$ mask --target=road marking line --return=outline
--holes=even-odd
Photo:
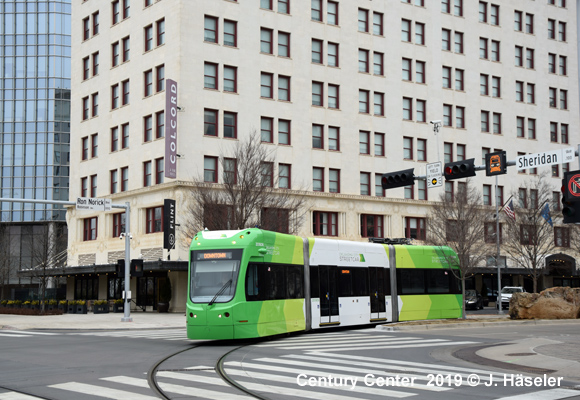
[[[297,385],[298,374],[296,377],[290,377],[282,375],[270,374],[255,372],[249,374],[244,370],[239,370],[228,368],[226,370],[228,375],[233,376],[242,376],[247,378],[256,379],[268,380],[283,383],[288,383]],[[417,395],[414,393],[410,393],[402,391],[397,391],[385,389],[377,389],[370,387],[358,385],[355,389],[351,389],[351,386],[347,385],[345,386],[328,388],[331,389],[340,390],[359,393],[363,393],[381,396],[387,396],[399,398],[414,396]],[[319,372],[315,374],[313,373],[308,374],[309,377],[314,376],[327,377],[328,373]],[[346,377],[343,375],[336,375],[335,378]],[[358,382],[362,382],[360,378]],[[350,375],[348,378],[352,378]]]
[[[427,380],[427,377],[411,374],[392,374],[375,368],[374,370],[341,366],[337,365],[322,365],[318,363],[303,362],[286,359],[282,360],[270,358],[260,358],[252,361],[261,362],[265,362],[277,364],[292,365],[296,367],[311,367],[320,368],[317,370],[310,370],[306,371],[300,368],[276,367],[272,365],[255,364],[246,362],[241,363],[243,369],[250,368],[264,370],[268,370],[293,373],[299,374],[303,373],[310,374],[324,374],[328,375],[328,372],[324,372],[323,370],[339,371],[341,375],[348,373],[356,373],[365,376],[368,374],[373,374],[377,377],[396,376]],[[413,389],[432,391],[437,392],[451,390],[451,388],[445,387],[431,386],[415,383]],[[230,363],[226,362],[225,366],[234,365],[235,361]]]
[[[343,354],[336,354],[324,352],[319,353],[315,352],[311,352],[310,355],[317,355],[326,358],[329,362],[328,358],[335,359],[341,359],[346,361],[349,363],[363,360],[367,361],[373,365],[388,364],[392,364],[415,367],[425,367],[439,370],[443,369],[453,371],[468,371],[469,373],[488,374],[498,374],[498,372],[487,370],[467,368],[448,366],[435,364],[423,363],[408,361],[396,360],[372,357],[366,357]],[[293,355],[288,355],[287,357],[296,357]]]
[[[445,346],[459,345],[470,344],[478,343],[479,342],[464,341],[456,342],[452,342],[448,341],[444,342],[424,343],[428,341],[423,340],[415,343],[399,345],[385,345],[380,347],[381,350],[388,349],[414,348],[422,347]],[[377,346],[355,347],[342,347],[338,346],[337,350],[345,351],[364,350],[377,350]],[[324,352],[325,350],[321,348],[320,352]]]
[[[158,382],[160,388],[164,391],[184,395],[190,397],[194,395],[197,397],[203,397],[214,400],[221,400],[225,399],[232,400],[241,400],[254,399],[251,396],[241,395],[224,392],[220,392],[201,388],[199,387],[190,387],[179,385]],[[140,387],[145,388],[150,388],[146,379],[135,378],[124,376],[113,376],[115,377],[101,378],[103,380]]]
[[[59,335],[59,333],[42,332],[32,331],[27,331],[7,330],[0,330],[0,333],[13,333],[17,334],[36,335],[48,335],[46,336],[55,335]]]
[[[68,382],[66,383],[47,386],[53,388],[96,396],[117,400],[119,399],[128,400],[158,400],[158,397],[143,395],[137,393],[94,385],[75,382]],[[144,380],[145,384],[148,381]]]
[[[322,354],[320,356],[304,355],[286,355],[281,357],[288,358],[317,361],[327,362],[331,361],[344,364],[351,366],[357,366],[371,368],[384,368],[389,371],[385,376],[393,376],[397,375],[402,376],[407,373],[424,373],[424,375],[413,375],[418,380],[430,380],[427,374],[439,375],[452,374],[466,378],[475,371],[469,368],[449,368],[443,365],[425,364],[428,368],[413,366],[401,365],[395,360],[385,360],[369,362],[363,362],[366,357],[360,357],[361,361],[332,359],[330,360]],[[490,381],[489,377],[492,376],[491,381],[503,381],[503,373],[500,379],[500,374],[492,371],[479,371],[483,376],[480,378],[484,381]],[[401,369],[394,374],[391,370],[395,368]],[[443,371],[443,369],[450,369],[453,371]],[[462,385],[468,385],[467,380]]]
[[[4,393],[0,393],[0,400],[36,400],[41,399],[38,397],[29,395],[21,393],[15,392],[6,392]]]
[[[366,346],[371,343],[374,344],[379,344],[386,343],[381,348],[389,347],[395,345],[413,344],[413,346],[419,343],[431,343],[448,342],[448,339],[428,339],[428,340],[420,338],[402,338],[407,340],[401,340],[396,338],[394,339],[372,340],[368,342],[359,343],[351,341],[343,342],[339,342],[329,341],[328,344],[324,345],[317,344],[313,345],[285,346],[277,347],[281,349],[297,349],[304,350],[313,349],[320,350],[326,348],[336,349],[349,348],[354,349],[354,348]]]
[[[550,389],[552,390],[547,390],[528,393],[519,395],[504,397],[495,400],[556,400],[563,399],[574,396],[578,396],[580,394],[577,390],[561,389]]]

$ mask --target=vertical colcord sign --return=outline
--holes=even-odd
[[[165,119],[165,128],[166,132],[165,139],[165,168],[164,177],[176,179],[177,141],[177,113],[178,109],[177,104],[177,84],[174,80],[166,79],[166,96]]]

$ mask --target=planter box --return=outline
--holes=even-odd
[[[68,304],[67,307],[67,313],[71,314],[75,314],[76,312],[76,305],[72,304]]]
[[[87,306],[86,304],[84,305],[75,305],[75,313],[78,314],[87,314]]]
[[[113,312],[116,313],[122,313],[124,312],[124,308],[123,304],[114,304],[113,307]]]
[[[108,304],[104,304],[106,305],[93,305],[93,312],[94,314],[98,314],[109,313],[109,308]]]
[[[63,313],[67,313],[68,311],[68,306],[66,305],[60,305],[59,303],[58,308],[60,311],[61,309]]]

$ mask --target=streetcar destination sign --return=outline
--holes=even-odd
[[[88,210],[107,211],[111,211],[111,199],[97,198],[82,197],[78,197],[76,203],[76,210]]]
[[[518,169],[537,168],[535,167],[567,163],[573,161],[575,156],[575,148],[571,147],[567,148],[561,149],[551,151],[533,154],[525,155],[517,157],[516,162]]]

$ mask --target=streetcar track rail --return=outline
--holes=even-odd
[[[271,400],[270,398],[250,390],[238,383],[226,373],[224,363],[227,357],[231,354],[245,347],[259,342],[277,339],[285,335],[278,335],[273,337],[268,337],[250,340],[245,343],[234,348],[221,355],[216,362],[214,367],[208,368],[187,368],[165,369],[159,368],[163,363],[178,355],[194,349],[209,346],[213,346],[232,342],[229,340],[220,340],[193,345],[168,355],[156,362],[149,370],[147,374],[147,380],[150,388],[162,399],[167,400],[171,400],[171,397],[164,392],[157,381],[157,372],[186,372],[209,371],[215,371],[222,380],[232,387],[248,395],[261,400]],[[46,400],[56,400],[47,398]]]

